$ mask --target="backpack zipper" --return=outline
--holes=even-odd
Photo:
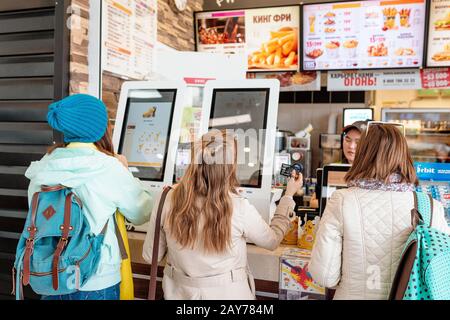
[[[54,273],[51,271],[49,272],[30,272],[30,275],[41,277],[42,276],[46,276],[51,275]],[[78,265],[78,267],[80,263],[86,259],[88,255],[91,250],[91,246],[89,246],[89,248],[82,258],[80,260],[76,261],[75,265]],[[58,270],[58,273],[60,273],[64,272],[67,268],[68,267],[61,269]]]

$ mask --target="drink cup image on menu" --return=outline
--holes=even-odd
[[[313,14],[308,17],[309,23],[309,32],[311,33],[315,33],[315,24],[316,18],[315,14]]]
[[[351,39],[352,40],[348,40],[344,41],[343,45],[344,49],[345,50],[348,57],[349,58],[356,58],[357,56],[357,50],[359,42],[357,40]]]
[[[331,59],[335,59],[339,58],[339,54],[340,42],[336,41],[331,41],[327,43],[325,47],[326,47],[327,56]]]

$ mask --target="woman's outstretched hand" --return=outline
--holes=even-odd
[[[291,177],[288,182],[286,190],[285,195],[290,196],[294,196],[300,189],[303,185],[303,176],[301,173],[297,173],[294,169],[291,174]]]

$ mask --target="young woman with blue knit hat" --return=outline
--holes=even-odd
[[[63,185],[71,189],[81,200],[83,204],[83,211],[94,234],[101,234],[103,227],[107,225],[104,241],[101,250],[99,267],[95,273],[78,292],[67,295],[42,297],[42,299],[61,300],[112,300],[119,299],[120,293],[121,271],[121,256],[114,224],[114,215],[117,209],[132,223],[138,225],[148,221],[152,210],[152,198],[137,179],[128,171],[125,157],[114,154],[107,110],[103,102],[93,96],[82,94],[76,94],[51,104],[48,111],[47,119],[50,126],[64,135],[64,143],[51,147],[48,153],[39,161],[32,163],[26,172],[26,177],[30,179],[28,194],[30,200],[34,193],[40,190],[41,185]]]

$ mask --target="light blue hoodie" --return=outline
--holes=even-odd
[[[72,148],[58,148],[49,155],[44,156],[40,161],[33,162],[25,173],[26,177],[30,179],[30,184],[28,192],[29,201],[35,192],[39,191],[41,185],[56,185],[60,184],[73,189],[73,192],[83,201],[83,210],[94,234],[99,234],[105,225],[109,221],[101,254],[98,270],[86,284],[82,287],[80,291],[92,291],[104,289],[113,286],[121,281],[120,269],[121,265],[121,258],[114,226],[113,216],[117,208],[130,222],[136,225],[143,224],[149,220],[152,209],[153,203],[151,194],[145,190],[141,182],[137,179],[115,158],[95,150],[93,144],[81,144],[82,147]]]

